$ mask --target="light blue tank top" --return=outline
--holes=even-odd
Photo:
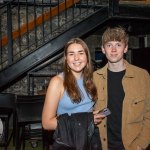
[[[83,85],[83,78],[79,79],[78,78],[77,83],[78,85],[82,94],[81,93],[82,99],[80,103],[73,103],[69,96],[68,95],[66,91],[64,91],[64,93],[62,97],[59,102],[57,111],[57,115],[64,114],[64,113],[68,113],[69,115],[73,113],[84,112],[89,112],[93,111],[93,107],[94,103],[91,98],[86,92]]]

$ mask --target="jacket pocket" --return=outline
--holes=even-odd
[[[138,123],[139,121],[139,123],[143,120],[143,116],[144,112],[145,101],[143,96],[135,98],[131,101],[129,108],[128,109],[128,116],[127,114],[128,118],[128,123]]]

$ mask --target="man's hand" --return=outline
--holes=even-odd
[[[138,144],[137,149],[138,150],[143,150],[145,149],[141,148]]]

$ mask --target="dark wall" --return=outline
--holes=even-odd
[[[150,48],[141,49],[143,48],[140,49],[132,50],[132,64],[136,65],[137,66],[141,67],[147,70],[149,73],[150,75]]]

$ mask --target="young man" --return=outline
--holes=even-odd
[[[110,109],[112,113],[107,117],[104,118],[103,121],[98,123],[98,117],[97,121],[100,132],[100,134],[103,150],[142,150],[147,148],[150,143],[150,77],[147,71],[141,68],[132,65],[127,62],[124,58],[124,53],[126,53],[128,49],[128,36],[124,29],[120,27],[116,27],[114,28],[108,28],[104,33],[102,37],[102,51],[106,56],[109,62],[103,68],[98,70],[94,72],[94,81],[97,87],[98,93],[98,100],[96,104],[96,110],[100,110],[106,107]]]

